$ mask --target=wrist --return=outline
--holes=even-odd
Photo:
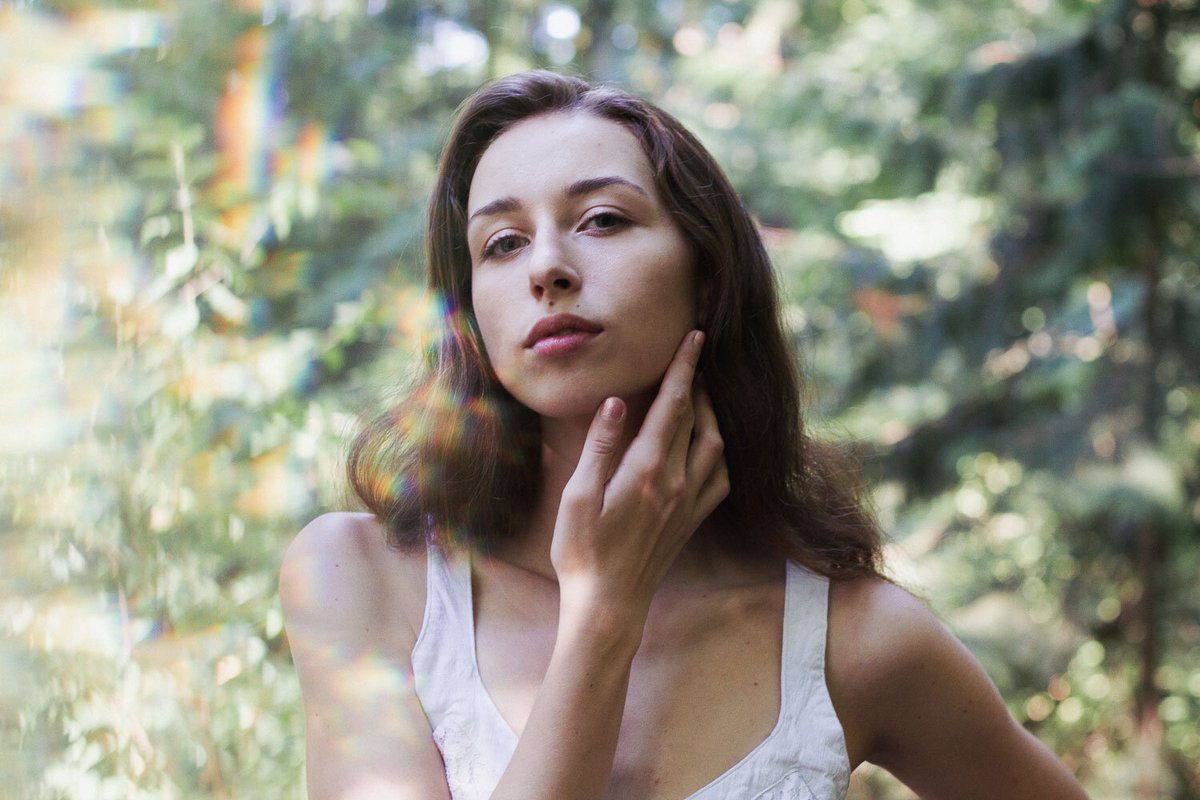
[[[569,587],[560,585],[559,641],[570,646],[598,650],[608,656],[619,658],[625,656],[631,659],[641,643],[648,613],[648,605],[630,599],[618,601],[603,597],[577,586]]]

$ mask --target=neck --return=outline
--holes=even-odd
[[[563,490],[575,471],[584,448],[593,416],[569,418],[541,418],[541,481],[540,490],[526,529],[515,543],[513,556],[520,559],[520,564],[547,576],[555,575],[550,560],[550,549]],[[619,465],[625,453],[642,426],[652,398],[628,398],[621,440],[618,445],[614,463]]]
[[[516,538],[504,547],[500,557],[508,563],[551,580],[556,580],[550,553],[562,492],[574,473],[585,445],[592,416],[561,419],[543,417],[541,421],[541,479],[540,490],[527,521]],[[704,525],[682,551],[672,572],[680,579],[683,573],[699,570],[707,571],[705,567],[715,552]],[[619,465],[625,453],[640,429],[653,397],[625,399],[627,410],[615,463]]]

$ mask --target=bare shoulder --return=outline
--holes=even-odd
[[[1003,710],[991,683],[971,655],[920,600],[901,587],[881,579],[865,578],[831,583],[827,678],[832,696],[847,733],[847,743],[854,746],[851,755],[878,763],[884,751],[891,750],[894,740],[906,738],[912,732],[914,707],[931,691],[931,684],[969,673],[977,675],[979,683]],[[915,709],[915,713],[926,715],[931,709]],[[951,696],[944,692],[939,702]]]
[[[425,552],[401,552],[388,547],[384,530],[371,514],[331,513],[318,518],[302,529],[287,549],[280,572],[280,595],[288,638],[305,705],[308,794],[314,800],[331,800],[349,797],[449,798],[444,771],[412,680],[411,654],[423,614],[425,590]]]
[[[856,690],[888,690],[892,681],[900,678],[899,669],[912,659],[919,659],[930,644],[952,642],[953,638],[923,602],[901,587],[879,578],[862,578],[849,581],[832,581],[830,588],[830,666],[852,681]]]
[[[384,529],[372,514],[335,512],[317,517],[302,529],[287,548],[280,571],[280,596],[290,636],[319,631],[340,631],[343,636],[353,636],[357,631],[368,637],[382,634],[415,640],[423,613],[425,592],[425,554],[423,550],[412,552],[398,551],[388,546]]]
[[[920,600],[898,586],[877,578],[831,583],[827,672],[830,694],[842,723],[852,764],[867,760],[887,768],[925,799],[965,797],[1043,800],[1086,797],[1065,766],[1011,717],[997,690],[979,663]]]
[[[931,642],[943,645],[950,636],[923,603],[901,587],[881,579],[862,578],[848,581],[831,581],[827,654],[827,680],[831,696],[844,728],[852,764],[873,759],[881,746],[884,732],[878,724],[879,703],[895,693],[904,691],[913,665],[928,649]]]
[[[914,626],[920,628],[940,625],[924,603],[906,590],[895,584],[880,578],[859,578],[851,580],[833,580],[830,585],[831,608],[830,612],[832,624],[877,634],[886,634],[897,625],[907,628]]]

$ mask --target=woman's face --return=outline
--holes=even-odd
[[[658,196],[649,161],[635,136],[618,123],[582,112],[560,112],[529,118],[511,127],[488,147],[476,168],[469,192],[467,237],[471,254],[473,306],[491,363],[504,387],[525,406],[546,417],[590,416],[607,396],[637,399],[655,391],[682,337],[697,324],[693,265],[688,245]]]

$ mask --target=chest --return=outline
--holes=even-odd
[[[609,797],[682,800],[728,771],[772,733],[781,710],[780,671],[784,616],[783,585],[768,584],[703,593],[661,593],[650,613],[641,647],[633,663]],[[476,656],[485,689],[503,718],[519,735],[527,720],[553,650],[557,624],[557,598],[550,593],[525,592],[477,581],[475,607]]]

